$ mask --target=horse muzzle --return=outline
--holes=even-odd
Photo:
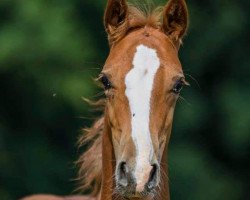
[[[158,186],[160,177],[159,178],[160,170],[159,165],[157,164],[153,164],[143,168],[139,172],[134,170],[130,168],[126,162],[120,162],[116,170],[116,188],[118,193],[122,196],[127,198],[136,197],[140,197],[138,198],[145,197],[151,195],[153,195],[154,192],[156,187]]]

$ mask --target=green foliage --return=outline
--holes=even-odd
[[[75,145],[80,128],[92,124],[90,119],[95,115],[80,97],[95,98],[98,91],[92,78],[98,75],[108,53],[108,47],[104,30],[102,26],[102,17],[106,1],[74,0],[69,1],[63,0],[44,0],[21,1],[1,0],[0,5],[0,79],[1,92],[0,101],[0,199],[7,200],[16,199],[28,194],[39,193],[69,194],[75,189],[75,182],[71,181],[77,173],[73,163],[79,154]],[[171,195],[173,200],[190,199],[205,200],[209,199],[218,200],[225,199],[230,200],[247,199],[249,195],[249,171],[250,167],[249,158],[250,146],[249,123],[250,119],[249,66],[250,57],[248,55],[249,45],[247,41],[250,30],[248,23],[250,19],[248,10],[249,4],[248,0],[236,1],[231,0],[211,1],[189,0],[188,4],[190,9],[190,29],[180,53],[185,74],[192,86],[184,91],[182,95],[185,99],[179,101],[176,112],[172,137],[170,144],[169,162]]]

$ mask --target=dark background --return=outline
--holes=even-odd
[[[52,193],[62,195],[71,194],[76,187],[75,179],[77,171],[73,163],[81,152],[75,146],[81,127],[89,126],[96,115],[87,104],[82,101],[82,97],[97,99],[100,91],[92,79],[99,73],[108,54],[108,45],[102,23],[102,17],[106,0],[0,0],[0,200],[13,200],[32,193]],[[169,163],[171,195],[173,200],[249,200],[250,158],[250,105],[250,92],[249,88],[250,66],[249,46],[250,24],[249,0],[219,0],[215,1],[195,0],[188,0],[190,15],[190,28],[179,55],[187,78],[192,86],[181,93],[185,100],[178,101],[170,147]],[[164,6],[165,1],[154,1]]]

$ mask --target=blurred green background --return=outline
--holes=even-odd
[[[89,126],[96,115],[87,104],[82,101],[82,97],[97,99],[100,91],[92,79],[99,73],[108,54],[108,45],[102,23],[102,18],[106,1],[99,0],[0,0],[0,147],[0,200],[13,200],[32,193],[50,193],[62,195],[71,194],[76,187],[75,179],[77,171],[73,163],[81,153],[75,146],[81,127]],[[220,0],[216,1],[188,0],[190,15],[190,28],[179,55],[187,78],[192,86],[181,93],[185,100],[178,101],[170,147],[169,163],[171,195],[173,200],[248,200],[250,195],[250,108],[249,104],[250,98],[250,68],[249,43],[250,27],[249,0]],[[164,6],[165,1],[154,1]]]

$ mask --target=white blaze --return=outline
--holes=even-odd
[[[145,175],[148,175],[150,169],[151,171],[151,161],[153,153],[153,147],[151,138],[149,125],[150,119],[150,101],[152,93],[154,78],[157,71],[160,66],[160,61],[157,55],[156,50],[149,48],[143,45],[139,45],[133,59],[133,67],[126,76],[125,81],[126,89],[125,93],[128,99],[131,113],[132,136],[136,149],[136,156],[135,177],[137,181],[137,187],[143,187],[144,185],[146,183],[142,183]],[[141,183],[143,186],[140,186]]]

